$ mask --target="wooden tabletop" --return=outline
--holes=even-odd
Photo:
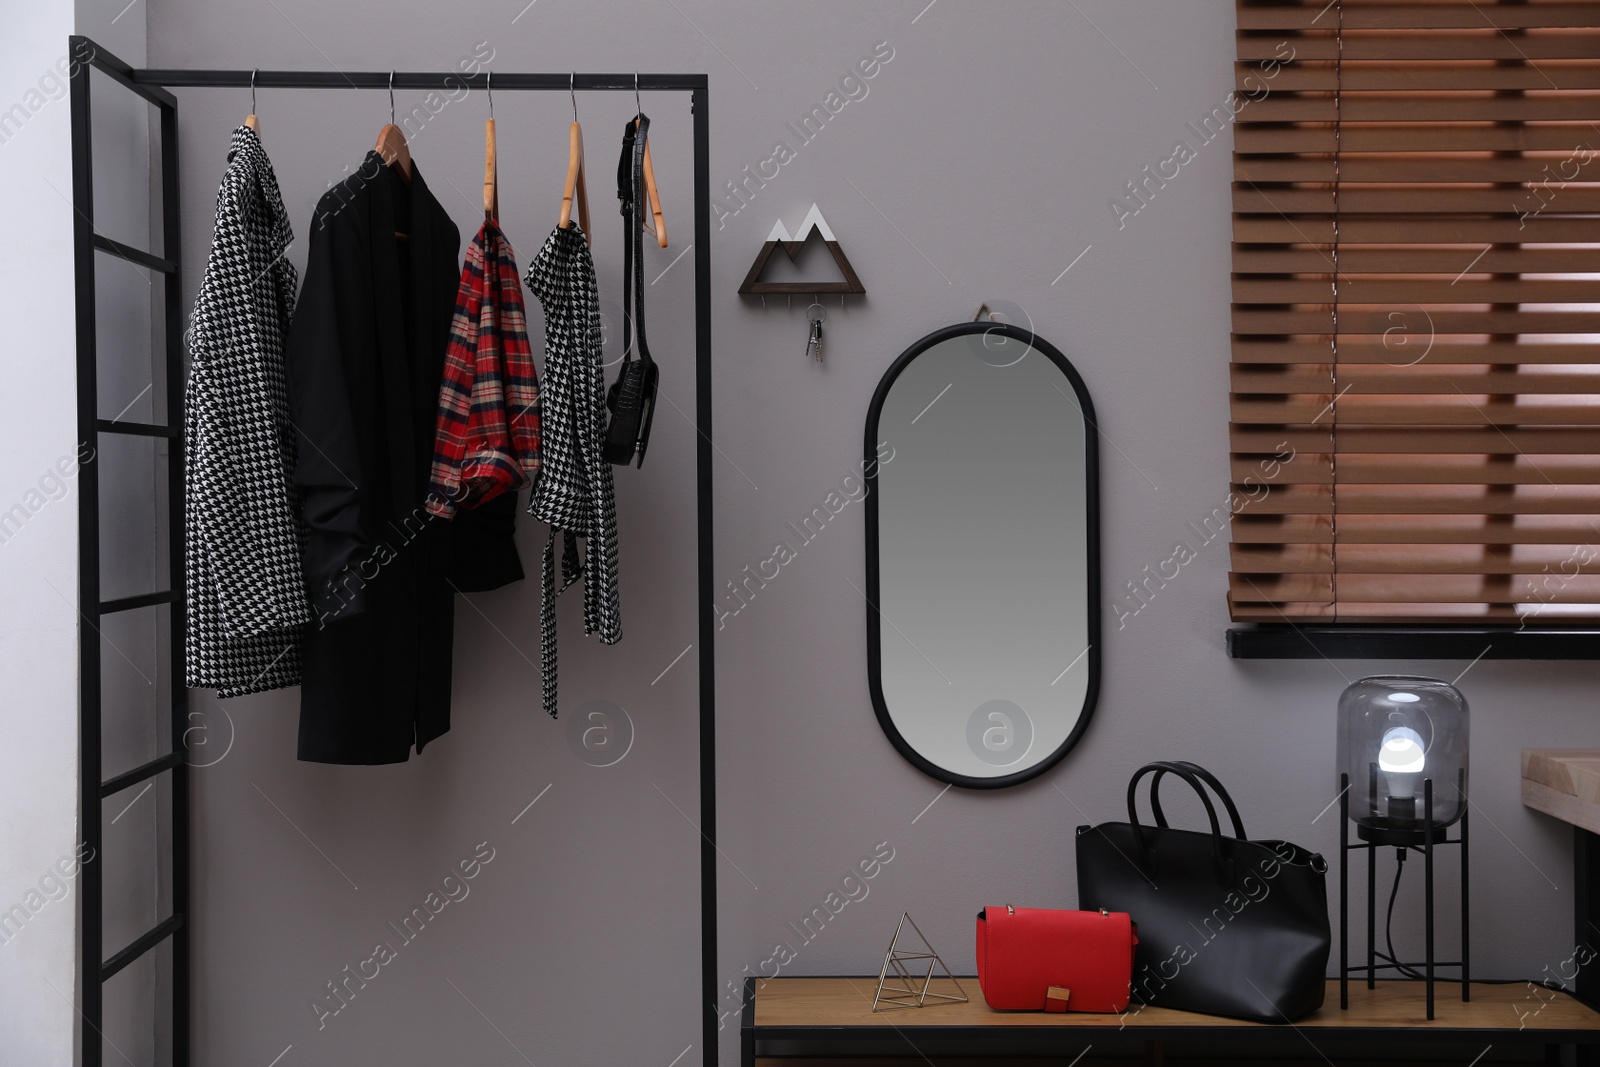
[[[1527,749],[1522,754],[1523,802],[1527,806],[1594,833],[1600,833],[1600,750]]]
[[[930,1001],[924,1008],[871,1012],[876,978],[801,978],[758,980],[754,1006],[755,1028],[864,1027],[1072,1027],[1085,1029],[1182,1028],[1258,1028],[1265,1025],[1133,1004],[1126,1014],[998,1012],[986,1007],[975,977],[958,979],[970,1000],[964,1003]],[[1350,982],[1350,1010],[1340,1010],[1338,981],[1329,981],[1324,1008],[1295,1024],[1303,1028],[1364,1030],[1376,1028],[1541,1031],[1600,1030],[1600,1014],[1566,994],[1531,990],[1528,985],[1473,985],[1471,1003],[1461,1003],[1458,984],[1443,981],[1436,986],[1435,1020],[1426,1020],[1424,984],[1406,981],[1380,981],[1371,992],[1359,981]],[[933,992],[955,992],[949,980],[934,980]]]

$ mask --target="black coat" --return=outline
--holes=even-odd
[[[449,729],[454,592],[494,588],[523,577],[512,537],[516,494],[507,494],[477,510],[463,510],[452,523],[433,519],[425,511],[442,368],[460,275],[459,232],[415,168],[409,186],[373,151],[361,168],[322,196],[311,230],[307,267],[286,351],[293,417],[300,440],[295,482],[303,497],[306,533],[305,574],[314,617],[305,636],[299,750],[301,760],[345,764],[398,763]]]

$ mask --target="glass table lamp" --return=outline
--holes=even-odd
[[[1380,970],[1427,981],[1427,1019],[1434,1019],[1435,968],[1460,967],[1462,1000],[1470,1000],[1468,906],[1468,797],[1467,790],[1469,711],[1465,697],[1450,683],[1419,676],[1372,676],[1349,685],[1340,696],[1338,716],[1342,865],[1340,891],[1341,931],[1341,1008],[1347,1008],[1349,975],[1364,975],[1370,990]],[[1397,894],[1407,855],[1421,853],[1425,867],[1425,960],[1413,964],[1395,957],[1391,930],[1386,930],[1387,953],[1376,948],[1376,865],[1380,849],[1394,847],[1398,866],[1392,892]],[[1435,959],[1434,848],[1448,845],[1460,847],[1461,955],[1457,962]],[[1350,857],[1356,850],[1367,853],[1367,948],[1365,965],[1350,966],[1348,941]],[[1350,843],[1349,827],[1354,824],[1359,843]],[[1387,922],[1393,921],[1394,899],[1391,895]],[[1454,839],[1448,834],[1452,825],[1459,828]]]
[[[1348,812],[1362,840],[1399,845],[1421,842],[1421,835],[1431,832],[1437,841],[1466,812],[1469,708],[1461,692],[1444,681],[1414,676],[1379,676],[1360,679],[1344,690],[1339,703],[1338,762],[1349,781]]]

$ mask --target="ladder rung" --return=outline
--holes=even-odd
[[[175,590],[167,590],[104,601],[100,602],[99,615],[104,615],[162,604],[177,603],[179,593]]]
[[[96,233],[93,237],[93,243],[96,249],[165,274],[175,274],[178,267],[173,262]]]
[[[184,925],[184,915],[174,914],[105,961],[101,967],[100,981],[104,983],[125,967]]]
[[[172,752],[102,782],[101,787],[101,797],[105,798],[140,782],[179,765],[182,760],[181,754]]]
[[[97,420],[97,431],[103,433],[111,433],[176,439],[179,435],[179,428],[158,424],[113,420]]]

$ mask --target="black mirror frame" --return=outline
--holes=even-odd
[[[995,789],[1016,785],[1039,776],[1058,764],[1080,741],[1095,711],[1100,684],[1101,602],[1098,461],[1098,427],[1088,389],[1076,369],[1060,351],[1031,331],[1007,323],[975,321],[942,328],[920,339],[899,356],[880,381],[869,407],[864,438],[865,521],[866,527],[866,584],[869,690],[879,725],[898,753],[919,770],[938,781],[972,789]],[[879,546],[878,481],[878,433],[882,408],[891,387],[905,368],[922,353],[946,340],[976,334],[1000,336],[1022,342],[1052,360],[1072,386],[1084,421],[1086,537],[1087,661],[1088,678],[1083,711],[1071,733],[1051,755],[1021,772],[993,777],[977,777],[954,773],[931,762],[914,749],[898,731],[888,711],[882,688],[881,653]]]

